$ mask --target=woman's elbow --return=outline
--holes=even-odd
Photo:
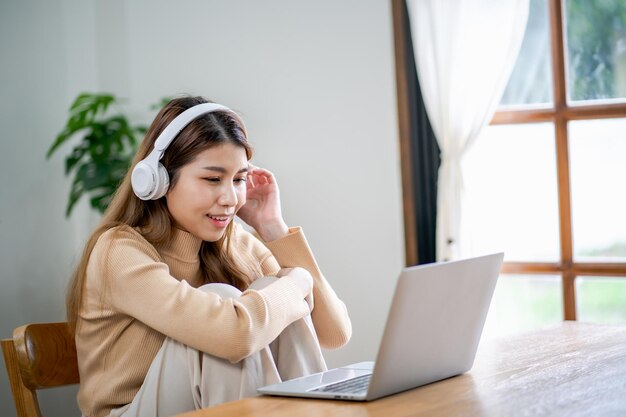
[[[334,332],[322,335],[317,335],[319,336],[320,346],[325,349],[336,349],[340,348],[344,346],[348,343],[351,338],[352,332],[352,327],[350,321],[343,326]]]
[[[221,347],[222,354],[221,357],[232,363],[237,363],[259,351],[269,344],[258,334],[256,334],[248,329],[247,331],[243,331],[236,337],[231,338],[227,343],[223,343]]]
[[[250,356],[257,351],[258,351],[249,340],[244,339],[240,339],[239,341],[231,343],[225,343],[222,347],[222,353],[220,356],[225,359],[232,363],[237,363]]]
[[[227,360],[231,363],[234,364],[239,362],[251,355],[254,352],[247,350],[239,349],[237,350],[233,350],[230,352],[228,354],[225,358]]]

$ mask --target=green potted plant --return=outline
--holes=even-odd
[[[146,133],[146,127],[141,125],[132,125],[124,114],[119,111],[119,99],[111,94],[82,93],[74,101],[69,110],[69,118],[64,128],[58,135],[46,155],[47,160],[62,145],[78,134],[82,138],[65,159],[65,175],[74,174],[66,210],[66,218],[70,215],[77,201],[85,194],[89,194],[91,207],[102,213],[106,210],[115,191],[128,170],[137,148],[138,140]],[[118,112],[111,114],[109,108],[117,107]]]

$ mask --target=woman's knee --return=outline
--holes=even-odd
[[[249,287],[250,289],[259,290],[266,287],[275,282],[279,279],[273,276],[263,276],[253,281]]]
[[[197,288],[204,292],[216,294],[223,298],[239,298],[242,294],[240,290],[233,286],[228,284],[220,283],[209,283]]]
[[[237,298],[241,296],[242,292],[234,286],[228,284],[222,283],[209,283],[211,284],[206,284],[198,288],[200,290],[204,292],[209,292],[214,293],[218,295],[223,298]],[[252,282],[249,287],[250,289],[259,290],[266,287],[271,284],[275,282],[278,278],[271,276],[265,276],[259,278]]]

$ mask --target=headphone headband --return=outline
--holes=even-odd
[[[236,117],[243,127],[243,122],[237,114],[229,108],[223,105],[215,103],[202,103],[189,108],[180,114],[164,129],[156,140],[154,145],[154,149],[162,153],[170,144],[179,133],[190,123],[198,117],[204,114],[216,111],[226,111]]]
[[[224,111],[229,113],[236,118],[241,125],[246,135],[246,130],[242,120],[235,112],[226,106],[215,103],[202,103],[187,109],[177,116],[168,124],[155,141],[154,148],[146,158],[136,164],[131,175],[131,184],[134,192],[141,200],[155,200],[165,195],[169,186],[169,178],[166,170],[159,161],[170,144],[185,127],[201,115],[217,111]]]

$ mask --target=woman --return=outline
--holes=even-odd
[[[232,110],[197,97],[172,99],[157,115],[138,151],[131,172],[125,177],[102,221],[88,241],[68,291],[68,319],[75,332],[81,382],[78,397],[80,409],[88,417],[121,416],[166,416],[252,395],[257,387],[326,369],[319,347],[338,348],[350,340],[351,326],[346,309],[320,271],[300,228],[288,228],[282,218],[278,189],[274,176],[268,171],[248,164],[252,154],[243,123]],[[254,228],[264,243],[233,222],[235,215]]]

